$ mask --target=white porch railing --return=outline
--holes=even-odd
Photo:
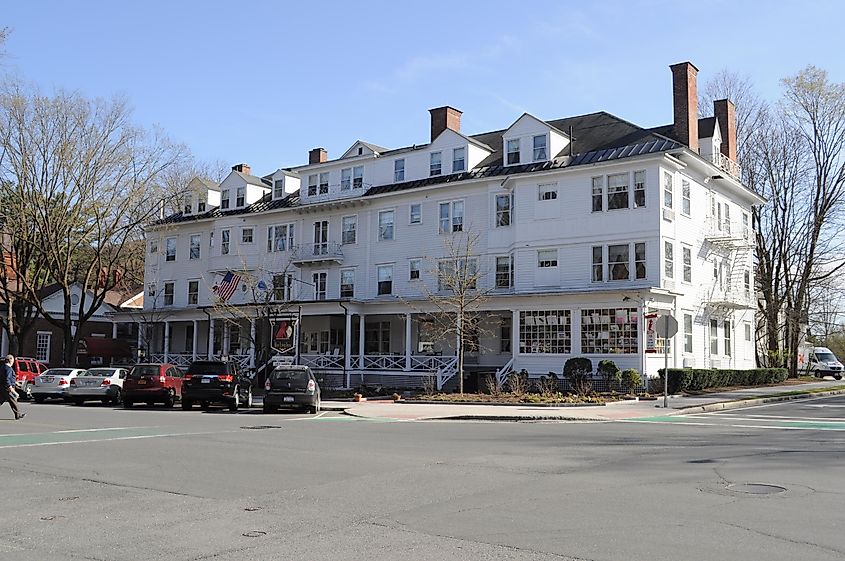
[[[148,356],[151,363],[167,363],[182,367],[188,367],[193,360],[193,353],[169,353],[166,355],[163,353],[153,353]]]
[[[437,387],[438,391],[442,390],[445,383],[457,374],[458,357],[456,356],[445,365],[438,369],[437,374]]]
[[[344,365],[344,355],[304,354],[299,357],[299,362],[300,364],[314,368],[327,369],[342,369]]]
[[[718,167],[724,171],[737,178],[741,177],[742,169],[737,163],[726,156],[719,151],[718,151],[711,155],[711,161]]]
[[[404,370],[405,366],[405,355],[364,355],[362,365],[358,367],[364,369],[391,370]]]
[[[450,356],[418,355],[411,355],[411,370],[435,371],[449,364],[456,357]]]
[[[514,358],[512,357],[509,361],[496,372],[496,378],[497,382],[500,387],[504,385],[508,377],[513,370]]]

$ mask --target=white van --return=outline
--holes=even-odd
[[[806,358],[806,367],[810,375],[818,377],[831,376],[838,380],[842,378],[843,372],[843,365],[837,358],[830,349],[823,347],[811,347],[807,349]]]

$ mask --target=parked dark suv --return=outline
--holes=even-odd
[[[321,396],[319,385],[311,369],[306,366],[296,365],[279,365],[271,372],[265,383],[266,393],[264,397],[263,408],[263,413],[272,413],[277,411],[279,407],[308,409],[312,413],[316,414],[320,410]]]
[[[249,408],[252,404],[252,382],[248,377],[242,374],[236,363],[219,361],[194,361],[183,376],[182,397],[182,409],[190,410],[194,403],[200,403],[204,409],[212,403],[222,403],[228,406],[231,411],[236,411],[242,406]]]

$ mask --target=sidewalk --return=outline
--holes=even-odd
[[[536,420],[581,421],[590,422],[632,419],[668,414],[672,415],[721,409],[758,404],[763,401],[746,402],[750,399],[760,400],[787,399],[773,396],[781,393],[840,387],[845,385],[842,381],[827,380],[818,382],[743,389],[696,396],[669,396],[669,410],[663,409],[663,397],[655,401],[621,401],[602,406],[568,407],[549,407],[515,406],[440,404],[417,404],[407,401],[396,402],[383,400],[358,402],[323,401],[322,406],[323,410],[342,411],[349,415],[362,418],[406,421],[429,420],[527,421]]]

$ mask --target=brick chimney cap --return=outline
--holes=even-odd
[[[440,110],[449,110],[459,113],[457,114],[462,114],[462,111],[454,107],[447,105],[443,106],[442,106],[429,109],[429,112],[432,112]]]
[[[670,65],[670,69],[674,70],[675,68],[686,67],[688,66],[693,68],[696,72],[699,72],[699,70],[693,63],[689,61],[685,61]]]

